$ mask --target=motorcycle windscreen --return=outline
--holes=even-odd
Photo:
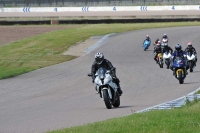
[[[147,39],[144,43],[144,45],[148,46],[149,44],[150,46],[150,41],[147,41]]]
[[[102,67],[100,68],[99,68],[97,72],[100,79],[104,79],[105,77],[106,71],[108,71],[104,68]]]
[[[190,51],[186,53],[188,54],[187,55],[191,57],[193,54],[194,53]]]

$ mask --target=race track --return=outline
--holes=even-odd
[[[92,52],[71,61],[44,68],[28,73],[10,79],[0,80],[0,132],[5,133],[39,133],[55,129],[80,125],[125,115],[165,102],[181,97],[197,89],[200,85],[200,65],[199,60],[193,73],[189,73],[185,80],[184,84],[180,85],[173,75],[171,70],[166,69],[166,67],[160,69],[153,59],[153,46],[150,47],[149,50],[144,52],[142,48],[142,43],[146,35],[149,34],[153,42],[156,38],[160,37],[165,33],[167,33],[169,37],[169,44],[174,49],[174,44],[181,43],[184,49],[188,41],[192,41],[198,53],[200,53],[200,50],[198,46],[200,41],[199,34],[200,27],[192,26],[194,27],[170,28],[165,28],[141,30],[118,34],[113,35],[105,44]],[[121,98],[121,106],[118,108],[114,108],[109,110],[105,107],[104,102],[100,99],[99,95],[95,94],[94,85],[91,80],[91,78],[86,76],[90,72],[91,66],[94,60],[94,54],[99,51],[104,53],[105,57],[110,60],[117,69],[117,75],[121,82],[121,86],[124,93]]]

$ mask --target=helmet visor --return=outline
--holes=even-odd
[[[181,50],[181,47],[177,47],[176,50],[179,51]]]
[[[188,45],[188,48],[192,48],[192,45]]]
[[[97,63],[97,64],[101,64],[103,60],[102,58],[95,58],[95,59]]]

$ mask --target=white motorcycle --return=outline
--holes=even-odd
[[[195,68],[196,57],[193,52],[187,52],[187,69],[190,69],[190,72],[193,72],[194,66]]]
[[[163,60],[165,63],[167,67],[168,70],[170,65],[171,53],[168,51],[167,51],[163,53]]]
[[[110,109],[113,107],[111,106],[118,107],[119,107],[120,103],[120,97],[117,91],[117,87],[116,83],[114,83],[112,78],[111,73],[110,71],[105,69],[105,68],[102,67],[98,69],[95,75],[95,80],[94,82],[96,83],[96,87],[95,87],[97,92],[101,95],[100,96],[103,100],[104,101],[107,108]],[[92,74],[88,74],[88,76],[92,76]]]

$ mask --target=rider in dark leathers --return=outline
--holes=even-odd
[[[104,60],[104,56],[103,53],[96,53],[95,56],[95,60],[91,68],[92,80],[93,84],[95,79],[95,74],[97,70],[101,67],[105,68],[106,69],[111,71],[111,74],[115,83],[116,83],[118,87],[118,92],[120,96],[123,92],[122,91],[119,82],[120,84],[120,80],[117,78],[116,73],[115,69],[116,71],[116,69],[109,60],[105,59]]]
[[[162,48],[162,53],[168,52],[173,53],[173,49],[169,46],[167,45],[169,44],[165,43],[163,49]]]
[[[157,58],[156,60],[158,53],[162,53],[162,51],[160,42],[159,40],[155,47],[153,52],[155,56],[154,59],[156,62],[157,64],[158,62]]]
[[[173,63],[176,56],[180,56],[184,57],[184,58],[186,62],[186,53],[182,50],[182,46],[180,44],[176,44],[175,46],[175,50],[173,54],[172,53],[171,64],[170,62],[171,66],[170,67],[173,72],[173,75],[175,75],[175,69],[173,67]],[[184,70],[184,71],[187,76],[188,73],[185,65]]]
[[[195,54],[196,59],[194,63],[195,63],[195,67],[196,66],[197,58],[197,53],[194,47],[193,47],[191,42],[189,42],[187,48],[185,50],[186,54],[188,52],[193,52],[194,56]]]

